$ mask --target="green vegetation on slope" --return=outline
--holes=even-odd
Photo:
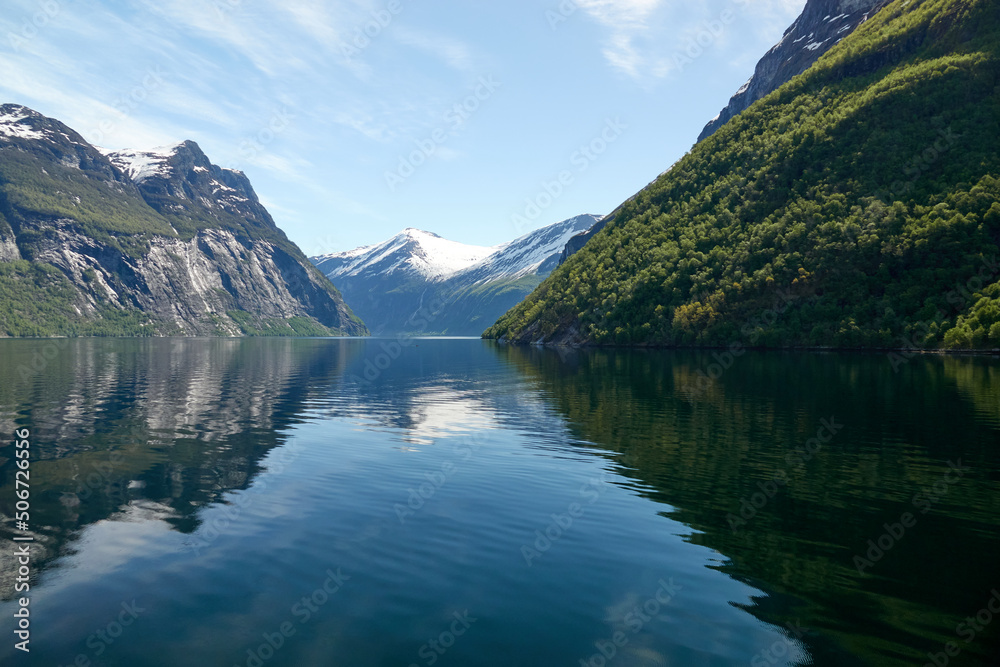
[[[33,153],[10,148],[4,151],[0,164],[0,205],[8,215],[17,217],[17,211],[29,211],[43,218],[76,220],[84,233],[131,256],[140,256],[148,247],[147,239],[153,235],[172,237],[176,235],[166,220],[151,209],[136,192],[128,193],[129,186],[121,185],[121,191],[108,181],[92,177],[85,171],[49,160],[43,160]],[[26,231],[19,235],[18,244],[26,249],[29,256],[36,232]]]
[[[124,311],[110,306],[99,307],[99,317],[81,315],[76,306],[81,295],[62,272],[48,264],[20,260],[13,262],[0,262],[0,295],[0,337],[36,337],[57,335],[78,336],[125,336],[138,337],[154,334],[149,318],[137,310]]]
[[[891,3],[801,75],[736,117],[623,207],[613,221],[545,281],[527,300],[502,317],[484,336],[517,341],[584,342],[603,344],[719,345],[739,341],[755,345],[1000,347],[1000,136],[1000,14],[989,0],[925,0]]]

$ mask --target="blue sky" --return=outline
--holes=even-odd
[[[0,101],[24,104],[69,124],[91,142],[109,148],[150,148],[193,138],[216,164],[244,170],[279,225],[309,256],[382,241],[406,227],[418,227],[467,244],[496,245],[541,226],[583,213],[606,214],[685,154],[706,122],[720,110],[804,6],[805,0],[508,0],[504,2],[428,0],[6,0],[0,23]]]

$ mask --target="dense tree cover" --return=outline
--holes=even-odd
[[[124,311],[110,306],[99,306],[97,315],[84,316],[79,306],[80,294],[62,272],[48,264],[20,260],[13,262],[0,262],[0,332],[0,336],[15,337],[33,337],[59,335],[76,336],[126,336],[139,337],[152,335],[154,331],[149,318],[137,310]]]
[[[741,341],[746,345],[1000,347],[1000,62],[1000,14],[989,0],[925,0],[891,3],[801,75],[756,104],[698,145],[668,172],[623,206],[609,225],[546,280],[528,299],[501,318],[484,336],[518,341],[583,342],[606,344],[717,345]]]

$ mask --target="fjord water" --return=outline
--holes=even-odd
[[[0,340],[0,427],[8,444],[16,428],[31,429],[33,564],[30,657],[13,650],[14,574],[13,555],[14,447],[0,448],[0,510],[3,514],[1,664],[145,666],[538,665],[924,665],[990,665],[999,652],[1000,621],[958,626],[985,608],[1000,583],[1000,364],[997,359],[834,354],[746,353],[722,370],[712,352],[543,350],[500,346],[477,340],[268,340]]]

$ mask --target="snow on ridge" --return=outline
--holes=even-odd
[[[534,273],[543,262],[562,250],[571,237],[589,229],[601,216],[581,215],[530,232],[512,241],[491,247],[469,245],[445,239],[436,234],[409,227],[387,241],[346,251],[325,254],[313,258],[314,263],[321,264],[325,261],[340,260],[341,265],[335,269],[322,269],[332,279],[348,276],[353,277],[369,272],[391,274],[397,271],[412,271],[431,281],[443,281],[459,276],[470,276],[477,282],[499,278],[516,278]]]
[[[495,253],[499,247],[488,247],[468,245],[445,239],[435,234],[411,228],[402,232],[419,247],[409,265],[429,278],[444,278],[471,266]]]
[[[113,150],[98,148],[99,151],[107,157],[137,184],[151,177],[158,176],[169,176],[170,170],[166,160],[175,155],[182,142],[171,146],[164,146],[146,150],[127,149]]]
[[[45,134],[21,122],[31,116],[26,107],[15,107],[16,110],[6,113],[0,114],[0,135],[17,138],[35,140],[45,138]]]
[[[475,274],[477,284],[504,277],[514,279],[536,273],[540,265],[556,253],[560,253],[572,237],[588,230],[604,216],[585,214],[542,227],[498,247],[496,252],[461,272],[463,274]]]
[[[317,257],[318,261],[334,259],[344,260],[346,264],[327,275],[334,276],[356,276],[390,259],[396,259],[391,266],[380,271],[387,273],[403,270],[413,271],[430,280],[442,280],[472,265],[496,251],[496,247],[474,246],[447,240],[433,233],[413,228],[407,228],[392,238],[379,244],[364,246],[347,251],[327,254]]]

